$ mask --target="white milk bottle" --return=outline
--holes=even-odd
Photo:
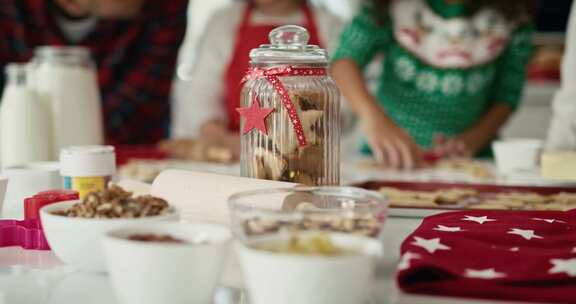
[[[37,97],[35,93],[28,85],[27,71],[26,64],[17,64],[13,63],[6,66],[7,82],[2,98],[2,103],[0,109],[0,147],[1,163],[3,167],[20,166],[31,162],[51,160],[52,156],[50,111]]]
[[[36,49],[33,63],[34,87],[43,102],[51,108],[53,132],[53,155],[57,156],[62,147],[77,145],[98,145],[103,143],[102,113],[99,90],[97,82],[95,68],[88,49],[81,47],[66,47],[44,46]]]

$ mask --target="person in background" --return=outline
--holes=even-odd
[[[77,45],[89,48],[97,65],[99,84],[101,91],[106,141],[110,144],[133,144],[154,143],[167,136],[170,116],[170,94],[177,54],[186,29],[186,20],[187,0],[156,1],[152,0],[1,0],[0,5],[0,68],[10,62],[24,62],[31,59],[35,47],[45,45]],[[0,88],[4,79],[0,75]]]
[[[182,81],[175,87],[172,136],[176,138],[199,138],[207,141],[211,144],[226,147],[238,154],[240,139],[238,133],[240,118],[236,110],[240,105],[241,80],[249,68],[249,52],[260,45],[269,43],[268,33],[277,26],[288,24],[302,25],[308,29],[311,37],[309,43],[329,47],[337,41],[341,26],[340,20],[324,11],[318,10],[309,6],[306,1],[294,0],[253,0],[249,1],[237,1],[215,13],[207,25],[205,32],[200,40],[198,52],[189,82]]]
[[[332,73],[346,99],[359,116],[366,138],[362,151],[374,154],[376,160],[385,165],[396,168],[412,168],[419,165],[429,153],[434,157],[486,155],[491,141],[519,103],[525,80],[525,67],[531,55],[531,44],[533,3],[528,0],[500,1],[480,0],[418,0],[375,1],[365,7],[343,31],[339,47],[333,58]],[[369,92],[362,75],[362,70],[379,53],[385,54],[376,96]]]
[[[561,85],[560,90],[556,93],[553,103],[553,116],[547,139],[547,148],[552,149],[565,149],[576,150],[576,50],[576,3],[573,2],[566,34],[566,40],[563,61],[561,67]]]

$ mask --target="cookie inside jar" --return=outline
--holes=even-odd
[[[325,139],[325,107],[327,96],[319,92],[301,91],[290,94],[291,99],[297,111],[306,141],[306,145],[300,145],[287,114],[284,118],[271,120],[267,122],[269,130],[273,130],[268,136],[266,143],[254,149],[253,158],[254,158],[256,178],[268,179],[285,181],[308,185],[326,184],[323,180],[325,174],[327,146]]]

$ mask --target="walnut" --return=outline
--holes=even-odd
[[[107,190],[103,191],[93,192],[86,195],[82,202],[75,204],[67,210],[54,212],[53,214],[63,216],[89,218],[131,218],[162,215],[170,212],[171,208],[165,200],[148,195],[145,196],[133,197],[133,193],[125,190],[115,185],[111,185]]]

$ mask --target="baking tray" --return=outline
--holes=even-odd
[[[413,182],[388,180],[390,181],[368,181],[354,184],[351,186],[377,191],[383,187],[388,187],[395,188],[399,190],[416,191],[433,191],[450,189],[454,188],[475,190],[482,194],[490,194],[516,192],[533,193],[543,195],[552,195],[562,193],[576,193],[576,187],[558,186],[534,186],[512,185],[484,184],[464,183],[442,182]],[[449,211],[473,210],[461,206],[442,206],[438,208],[404,207],[390,207],[390,216],[409,217],[423,217]],[[504,212],[509,211],[522,211],[520,210],[500,210]]]

